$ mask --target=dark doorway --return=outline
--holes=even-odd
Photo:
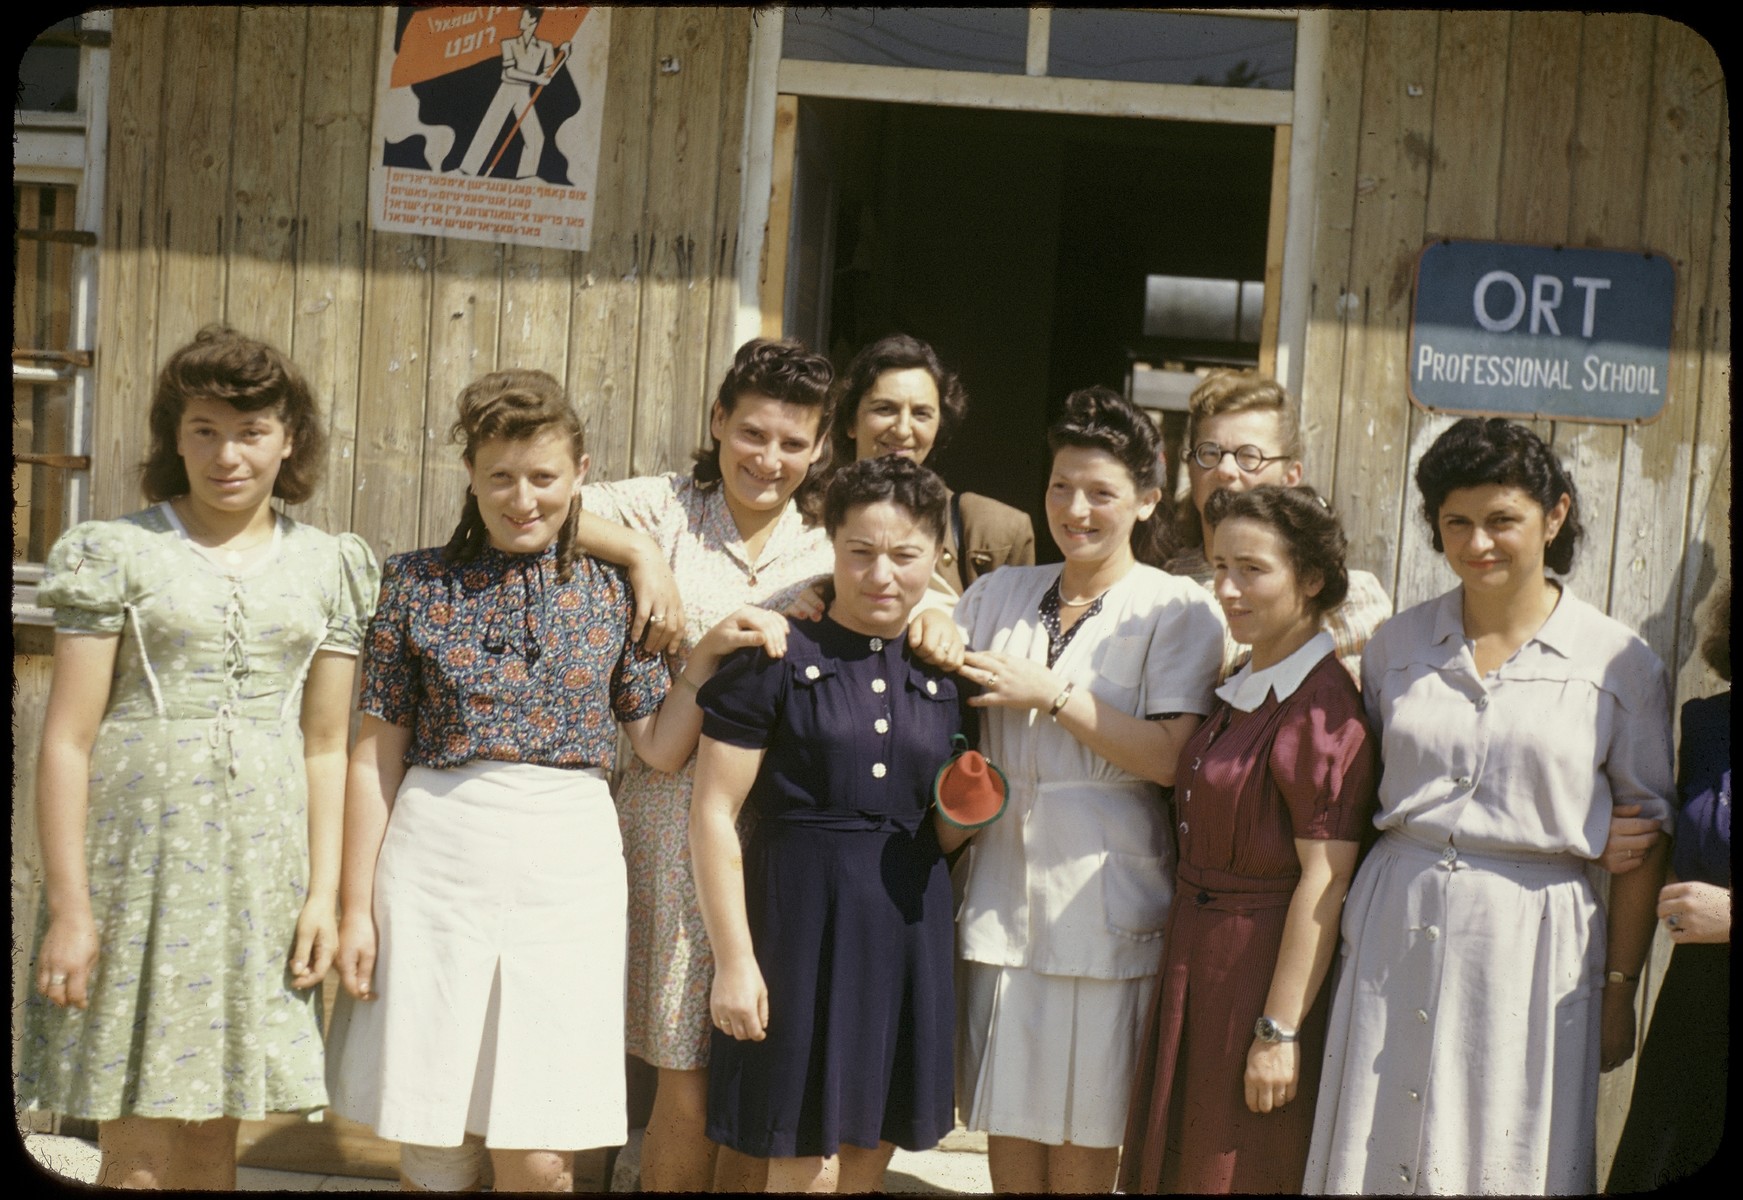
[[[932,463],[955,488],[989,495],[1032,512],[1042,561],[1057,561],[1042,513],[1046,426],[1070,390],[1096,383],[1124,391],[1132,358],[1143,353],[1146,278],[1154,275],[1263,280],[1271,186],[1273,130],[1269,127],[1027,113],[804,98],[800,102],[786,297],[786,328],[823,349],[841,368],[859,346],[898,330],[928,340],[963,377],[972,404],[966,429]]]

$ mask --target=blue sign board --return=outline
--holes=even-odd
[[[1443,240],[1424,247],[1418,261],[1409,352],[1409,397],[1433,411],[1614,422],[1642,422],[1658,417],[1667,400],[1676,275],[1669,259],[1652,253]]]

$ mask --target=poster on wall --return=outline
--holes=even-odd
[[[384,8],[369,197],[373,229],[574,250],[589,249],[610,40],[608,7],[475,6]]]

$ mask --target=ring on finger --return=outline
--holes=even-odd
[[[65,973],[51,974],[48,978],[48,986],[52,987],[57,986],[63,986],[67,983],[68,977]]]
[[[653,613],[649,619],[651,623],[658,624],[664,623],[665,617],[659,613]]]
[[[1666,924],[1669,929],[1674,930],[1679,929],[1679,914],[1672,913],[1666,916]]]

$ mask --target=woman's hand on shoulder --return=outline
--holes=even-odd
[[[37,959],[36,988],[42,995],[58,1007],[87,1008],[89,984],[99,957],[99,941],[92,916],[87,912],[76,916],[51,919]]]
[[[943,671],[953,673],[959,671],[963,664],[966,643],[949,609],[939,608],[926,608],[914,614],[908,629],[909,645],[920,660]]]
[[[1665,886],[1660,890],[1656,916],[1666,923],[1672,943],[1723,944],[1730,942],[1731,912],[1731,890],[1707,882],[1679,881]]]
[[[1300,1075],[1300,1042],[1263,1042],[1255,1038],[1248,1051],[1244,1079],[1244,1094],[1248,1110],[1257,1113],[1268,1113],[1280,1109],[1295,1099]]]
[[[822,584],[813,584],[798,595],[784,610],[787,617],[797,620],[814,621],[819,619],[824,615],[827,606]]]
[[[1065,682],[1044,664],[998,651],[966,651],[960,675],[982,688],[981,694],[971,697],[967,703],[976,707],[996,706],[1024,709],[1048,709],[1064,690]]]
[[[320,983],[333,963],[338,946],[338,927],[333,900],[310,896],[303,905],[296,924],[295,942],[289,963],[293,987],[301,991]]]
[[[760,646],[770,658],[780,658],[785,654],[789,629],[788,618],[780,613],[754,606],[745,606],[736,610],[707,631],[699,643],[692,659],[702,658],[711,673],[718,661],[734,651],[749,646]]]
[[[372,979],[377,952],[377,931],[372,914],[366,911],[355,914],[348,913],[340,922],[335,962],[345,991],[357,1000],[373,1000]]]
[[[626,567],[635,596],[635,615],[631,630],[631,640],[641,641],[649,651],[662,654],[672,652],[681,646],[687,623],[683,602],[675,577],[667,561],[655,552],[635,555]]]
[[[711,1017],[716,1027],[738,1040],[764,1041],[769,1020],[768,992],[762,973],[753,958],[738,964],[717,964],[710,1005]]]
[[[1606,844],[1597,862],[1606,870],[1613,874],[1624,874],[1640,866],[1659,836],[1660,822],[1655,819],[1640,817],[1641,808],[1640,804],[1621,804],[1613,807]]]

